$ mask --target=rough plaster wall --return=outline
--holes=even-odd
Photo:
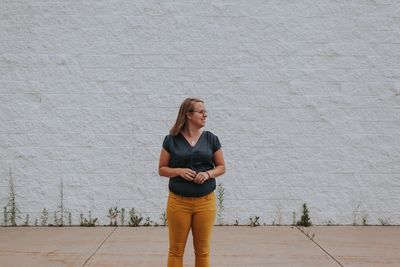
[[[108,223],[107,213],[110,207],[134,208],[157,223],[165,207],[167,194],[167,180],[157,175],[158,157],[162,141],[174,121],[180,102],[187,96],[203,97],[210,112],[207,128],[220,137],[227,162],[227,173],[217,180],[225,187],[224,218],[225,223],[248,223],[250,216],[260,216],[260,223],[292,223],[292,213],[296,212],[299,220],[302,202],[308,203],[313,223],[361,223],[362,216],[368,216],[368,223],[379,223],[379,218],[396,224],[400,223],[400,5],[398,1],[339,1],[222,1],[94,1],[0,0],[0,206],[7,204],[9,168],[16,181],[17,202],[21,211],[21,224],[28,212],[33,222],[45,206],[52,213],[59,204],[60,182],[63,178],[66,209],[72,212],[73,224],[79,223],[79,214],[90,211],[103,225]]]

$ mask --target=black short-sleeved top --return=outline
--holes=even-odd
[[[168,166],[172,168],[189,168],[197,172],[202,172],[213,169],[215,167],[214,160],[214,153],[222,147],[217,136],[208,131],[203,131],[194,147],[192,147],[181,133],[175,136],[169,135],[166,136],[163,142],[163,147],[170,155],[170,160]],[[171,177],[169,181],[169,190],[178,195],[189,197],[198,197],[206,195],[214,191],[216,187],[216,183],[215,179],[208,179],[202,184],[198,184],[188,181],[178,175],[177,177]]]

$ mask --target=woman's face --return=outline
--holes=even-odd
[[[195,102],[193,105],[193,112],[191,112],[188,114],[191,122],[196,125],[200,127],[204,127],[205,125],[206,120],[207,116],[207,113],[205,109],[204,103],[200,102]]]

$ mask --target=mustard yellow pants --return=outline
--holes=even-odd
[[[194,251],[195,251],[195,267],[210,267],[210,244],[213,226],[215,221],[216,213],[216,205],[215,194],[214,192],[202,197],[183,197],[170,192],[168,197],[167,210],[167,216],[169,235],[168,267],[183,267],[183,256],[189,231],[192,230]]]

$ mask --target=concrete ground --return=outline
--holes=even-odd
[[[253,227],[237,226],[221,227],[214,227],[214,232],[212,244],[212,267],[228,267],[303,266],[311,267],[350,266],[377,266],[381,267],[390,266],[400,266],[400,226],[319,226],[304,228],[303,232],[296,227],[286,226],[267,226]],[[156,267],[167,266],[168,232],[166,227],[141,227],[137,228],[121,227],[97,227],[93,228],[75,227],[0,227],[0,266],[14,267],[81,266],[101,267],[112,266]],[[194,266],[194,256],[191,236],[187,244],[185,256],[185,266]]]

